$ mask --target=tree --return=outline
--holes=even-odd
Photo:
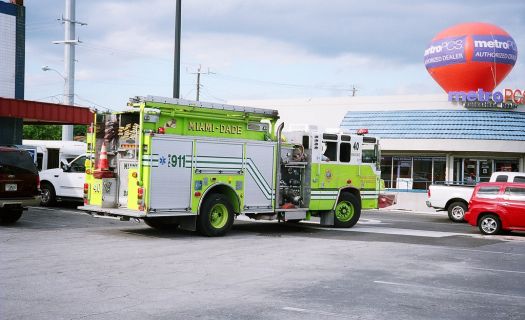
[[[85,137],[86,135],[87,130],[87,126],[85,125],[74,125],[74,136],[81,136]]]
[[[38,140],[61,140],[61,125],[23,125],[23,139]]]
[[[36,140],[61,140],[62,134],[62,125],[23,125],[23,139]],[[85,137],[87,129],[86,125],[74,125],[74,136],[83,136]]]

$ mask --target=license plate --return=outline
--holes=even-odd
[[[5,191],[17,191],[17,184],[6,184],[5,187]]]

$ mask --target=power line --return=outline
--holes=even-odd
[[[205,95],[210,97],[214,99],[222,102],[225,103],[227,102],[227,100],[220,98],[211,93],[208,88],[202,87],[202,90]]]
[[[63,93],[59,93],[61,94],[57,94],[45,97],[34,99],[36,101],[44,101],[44,102],[49,99],[51,100],[56,99],[57,102],[61,104],[62,102],[59,98],[59,97],[63,97]]]
[[[106,111],[111,111],[116,112],[116,110],[108,107],[103,106],[86,98],[84,98],[81,96],[77,94],[75,94],[76,97],[81,100],[91,104],[97,107],[104,109],[108,110]]]
[[[279,82],[263,80],[256,79],[229,75],[222,73],[213,73],[218,76],[236,81],[249,81],[254,83],[258,83],[262,85],[269,85],[285,87],[299,88],[314,89],[318,89],[336,91],[342,91],[347,92],[352,90],[347,87],[337,86],[311,85]]]
[[[190,95],[195,89],[193,88],[191,88],[186,94],[181,96],[181,99],[185,99],[183,98],[186,97]]]

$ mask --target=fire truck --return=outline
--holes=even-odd
[[[351,134],[340,130],[323,132],[312,126],[300,126],[284,131],[284,123],[278,123],[279,116],[276,110],[210,103],[152,96],[131,98],[126,111],[110,114],[98,114],[89,128],[87,138],[86,178],[83,190],[85,205],[79,208],[93,215],[117,218],[122,220],[141,219],[150,226],[158,229],[179,227],[183,229],[197,231],[207,236],[221,236],[229,231],[236,217],[242,214],[253,219],[288,221],[309,220],[313,217],[319,217],[320,225],[350,229],[360,219],[361,209],[378,208],[378,198],[383,185],[380,176],[378,139],[367,135],[365,130]]]

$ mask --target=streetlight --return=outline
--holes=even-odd
[[[62,104],[70,104],[69,102],[71,101],[69,93],[67,89],[67,85],[68,79],[61,73],[55,69],[50,67],[46,65],[47,66],[42,66],[42,71],[53,71],[59,75],[64,81],[63,94],[63,100]],[[68,141],[73,140],[73,125],[63,125],[62,128],[62,141]]]
[[[65,76],[63,76],[63,74],[58,71],[57,70],[46,65],[41,67],[42,71],[53,71],[57,73],[65,82],[66,80]]]

